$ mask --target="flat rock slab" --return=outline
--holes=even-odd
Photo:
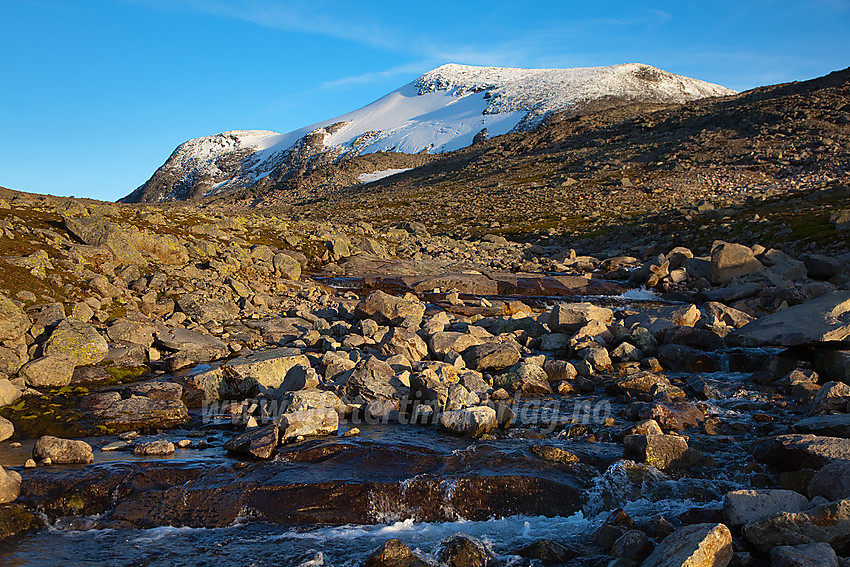
[[[845,550],[850,539],[850,500],[842,500],[797,513],[783,512],[758,520],[745,526],[743,532],[746,538],[759,550],[765,552],[779,546],[793,546],[818,542],[827,543],[839,550]]]
[[[801,512],[811,507],[809,500],[803,495],[791,490],[736,490],[726,494],[724,498],[723,516],[725,524],[732,527],[738,527],[780,512]]]
[[[850,438],[850,414],[834,414],[830,415],[816,416],[797,421],[793,426],[795,431],[801,433],[807,433],[822,436]]]
[[[850,292],[842,291],[835,291],[818,298],[760,318],[734,331],[727,336],[727,343],[745,346],[792,346],[834,341],[846,341],[850,335]]]
[[[394,518],[433,522],[454,521],[458,516],[479,522],[495,516],[522,515],[570,516],[582,508],[590,476],[585,470],[576,470],[573,465],[515,457],[508,453],[484,451],[460,463],[451,452],[406,445],[390,446],[354,441],[318,440],[298,444],[282,452],[281,458],[237,468],[232,461],[192,462],[178,460],[111,463],[72,469],[41,467],[29,471],[22,483],[22,499],[43,509],[48,517],[101,514],[98,527],[129,525],[140,527],[170,526],[217,527],[229,526],[248,509],[254,511],[256,520],[285,525],[309,525],[376,524]],[[67,494],[77,495],[70,503]]]
[[[757,460],[774,465],[783,470],[799,470],[803,468],[809,468],[818,469],[832,462],[845,462],[850,461],[850,439],[827,437],[805,434],[788,434],[754,442],[751,448],[753,455]]]

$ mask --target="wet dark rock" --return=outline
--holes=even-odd
[[[93,462],[94,458],[91,446],[83,441],[77,440],[63,439],[51,436],[42,436],[36,443],[33,449],[33,457],[36,461],[50,459],[53,464],[89,464]]]
[[[650,539],[640,530],[629,530],[614,542],[610,552],[612,556],[626,560],[635,564],[640,563],[650,555],[654,549],[654,545]]]
[[[429,565],[417,557],[416,557],[410,548],[398,539],[390,539],[369,555],[364,562],[364,567],[426,567]]]
[[[279,443],[279,429],[277,425],[276,424],[260,427],[250,429],[225,443],[224,448],[228,451],[239,454],[250,456],[259,459],[268,459],[272,457]]]
[[[528,559],[535,559],[540,561],[545,564],[558,564],[566,562],[578,556],[577,552],[566,547],[558,543],[544,539],[540,539],[519,550],[516,555]]]
[[[45,522],[35,513],[18,504],[0,505],[0,540],[21,534],[28,531],[40,529],[45,526]]]
[[[678,326],[667,331],[664,336],[664,344],[674,344],[697,348],[706,351],[714,351],[723,349],[725,345],[724,340],[719,336],[710,330],[692,327]]]
[[[812,543],[793,546],[781,546],[771,549],[770,554],[771,567],[839,567],[839,561],[833,548],[828,543]]]
[[[794,423],[793,428],[795,432],[812,434],[820,436],[850,438],[850,414],[834,414],[830,415],[823,415],[806,418]]]
[[[808,495],[813,498],[819,496],[823,497],[830,501],[836,501],[850,498],[850,462],[843,461],[827,464],[815,473],[808,484]]]
[[[665,367],[675,371],[692,372],[717,372],[723,369],[722,361],[719,355],[711,352],[705,352],[701,350],[681,345],[666,344],[659,347],[658,352],[658,358]]]
[[[624,445],[627,453],[634,456],[636,460],[653,466],[662,470],[670,468],[686,467],[699,461],[699,453],[689,449],[686,439],[676,435],[629,435],[624,438]]]
[[[572,452],[548,445],[533,445],[531,449],[534,454],[543,459],[548,461],[564,463],[575,463],[579,462],[579,458]]]
[[[477,539],[466,535],[458,534],[442,541],[439,545],[437,553],[438,560],[449,567],[498,567],[502,564],[483,543]]]
[[[173,460],[107,464],[71,469],[40,467],[28,472],[22,484],[22,501],[42,507],[48,517],[105,514],[99,525],[224,527],[230,525],[248,509],[254,510],[255,520],[287,525],[341,524],[370,524],[411,518],[418,522],[454,521],[459,516],[476,522],[496,516],[523,515],[570,516],[581,508],[590,479],[585,472],[577,473],[565,466],[489,451],[471,453],[460,464],[452,454],[411,446],[384,447],[376,444],[314,440],[283,450],[280,460],[261,461],[239,468],[218,461],[196,462]]]
[[[638,417],[643,420],[655,420],[663,430],[672,431],[683,431],[688,428],[693,427],[697,427],[705,418],[703,412],[694,405],[687,402],[675,402],[666,404],[656,403],[650,404],[639,413]]]
[[[804,468],[818,469],[834,461],[850,462],[850,439],[827,437],[805,434],[787,434],[771,438],[759,440],[752,444],[751,449],[753,456],[759,461],[773,465],[782,470],[798,470]]]

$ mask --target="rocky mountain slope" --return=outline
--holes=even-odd
[[[734,94],[731,90],[705,82],[676,75],[645,65],[632,64],[580,69],[518,69],[468,66],[451,64],[437,68],[369,105],[344,115],[285,134],[262,130],[232,131],[188,141],[180,146],[146,183],[125,198],[126,202],[149,202],[181,200],[225,193],[248,187],[261,189],[346,157],[383,152],[412,155],[442,153],[468,146],[473,142],[514,131],[531,130],[554,113],[580,114],[630,103],[681,103],[702,98]],[[401,167],[418,166],[421,160],[401,158]]]

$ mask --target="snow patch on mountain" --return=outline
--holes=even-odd
[[[358,110],[285,134],[262,130],[238,130],[192,140],[181,145],[147,183],[130,195],[127,200],[163,201],[217,194],[253,185],[267,178],[278,180],[295,171],[302,171],[316,163],[333,162],[348,156],[384,151],[413,154],[422,152],[435,153],[451,151],[470,145],[476,136],[485,129],[487,138],[515,130],[534,128],[550,114],[577,112],[597,102],[609,104],[636,102],[682,103],[700,98],[735,94],[731,89],[676,75],[643,64],[629,64],[592,68],[568,69],[519,69],[448,64],[428,72],[409,84]]]
[[[358,180],[363,183],[370,183],[384,178],[411,170],[413,168],[405,168],[401,169],[390,169],[380,170],[369,173],[363,173],[358,176]]]

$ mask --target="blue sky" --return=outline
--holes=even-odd
[[[33,192],[117,200],[145,181],[177,145],[188,139],[234,129],[266,129],[285,132],[356,109],[444,63],[524,67],[577,67],[639,62],[741,90],[761,85],[815,77],[850,65],[850,0],[611,2],[428,1],[418,2],[223,0],[0,0],[0,186]]]

